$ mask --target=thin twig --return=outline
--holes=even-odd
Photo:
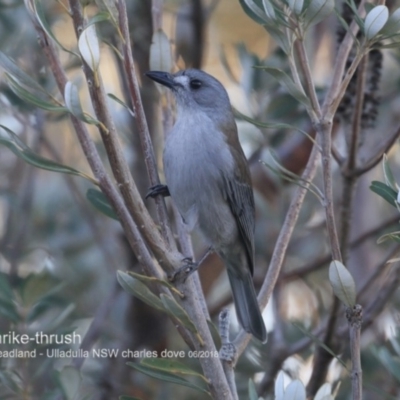
[[[98,180],[102,191],[106,194],[119,218],[127,237],[128,241],[141,263],[151,275],[159,278],[163,278],[163,273],[159,266],[155,264],[141,236],[137,227],[127,209],[119,193],[116,189],[105,169],[94,143],[90,136],[85,124],[76,117],[70,114],[70,118],[76,132],[83,151],[94,175]],[[57,86],[63,95],[65,86],[67,82],[67,78],[62,67],[53,43],[36,19],[35,15],[31,15],[36,30],[39,38],[39,43],[42,48],[44,53],[48,60],[50,68],[54,76]]]
[[[139,87],[136,76],[135,67],[132,55],[130,38],[127,14],[126,5],[124,0],[118,0],[119,24],[124,40],[122,44],[124,58],[123,62],[131,100],[136,119],[140,139],[145,162],[151,186],[158,185],[160,181],[153,147],[143,106],[141,99]],[[157,196],[155,200],[157,216],[160,223],[162,235],[172,249],[176,249],[175,242],[170,227],[164,199],[162,196]],[[153,1],[152,12],[156,9],[156,2],[161,8],[160,12],[162,16],[162,0]],[[160,23],[160,16],[152,18]]]
[[[346,316],[348,320],[349,324],[350,334],[350,345],[352,368],[352,396],[353,400],[362,400],[362,376],[361,359],[360,355],[361,351],[361,345],[360,341],[362,320],[362,307],[357,304],[353,307],[348,307],[346,310]]]
[[[308,188],[314,177],[316,172],[319,153],[318,146],[314,145],[308,161],[302,176],[304,182],[304,186],[298,187],[295,192],[286,215],[285,220],[277,240],[265,280],[263,284],[258,297],[261,309],[265,308],[271,296],[280,273],[281,269],[288,245],[290,240],[302,206],[305,196],[308,191]],[[234,343],[237,349],[239,355],[243,352],[250,339],[250,335],[246,334],[245,332],[241,332],[235,340]]]
[[[309,111],[310,117],[313,123],[313,124],[321,118],[321,110],[319,102],[317,96],[314,83],[312,77],[311,71],[304,45],[304,41],[299,39],[295,40],[295,46],[299,60],[299,65],[302,71],[305,81],[305,86],[309,97],[311,101],[312,112],[310,109]]]
[[[351,219],[352,209],[355,187],[357,180],[357,176],[350,177],[348,173],[354,170],[357,165],[357,155],[359,147],[359,142],[362,126],[362,119],[365,94],[366,75],[368,63],[368,55],[365,55],[362,59],[357,70],[357,75],[355,101],[348,154],[345,171],[342,171],[343,179],[341,218],[340,223],[341,227],[340,244],[343,259],[346,264],[348,251],[348,240],[350,233]]]
[[[388,152],[398,139],[400,135],[400,127],[398,127],[392,134],[387,137],[385,141],[381,144],[375,152],[366,163],[362,166],[353,170],[347,173],[351,176],[358,176],[362,175],[370,170],[376,166],[381,160],[384,154]]]
[[[280,277],[280,281],[286,282],[303,277],[308,274],[316,271],[324,266],[332,260],[331,254],[326,254],[317,259],[309,264],[298,268],[292,271],[285,273]],[[385,229],[395,224],[399,224],[399,217],[395,216],[385,221],[381,224],[363,233],[355,239],[350,242],[350,248],[353,249],[359,246],[367,240],[375,236],[380,232]]]

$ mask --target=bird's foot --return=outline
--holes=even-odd
[[[200,263],[194,262],[191,257],[185,257],[182,261],[184,264],[181,268],[177,269],[173,274],[168,277],[169,281],[173,282],[180,281],[185,282],[190,275],[196,271],[199,267]]]
[[[159,195],[166,197],[170,196],[170,193],[167,185],[160,184],[156,184],[158,185],[151,186],[145,197],[146,199],[150,197],[153,198],[154,198]]]
[[[168,277],[169,281],[173,282],[176,281],[180,281],[185,282],[189,276],[193,273],[197,271],[200,266],[211,252],[213,251],[213,247],[210,247],[203,256],[200,260],[199,262],[194,262],[192,258],[190,257],[185,257],[182,261],[184,264],[181,268],[177,269],[173,274]]]

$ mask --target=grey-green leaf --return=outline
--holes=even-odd
[[[179,320],[182,324],[184,326],[192,332],[197,334],[197,329],[193,322],[189,316],[183,308],[177,303],[175,299],[165,294],[161,294],[160,297],[165,310],[172,316]]]
[[[296,15],[300,15],[302,11],[304,3],[304,0],[287,0],[289,7]]]
[[[144,358],[140,364],[159,371],[165,371],[174,374],[179,374],[191,376],[194,376],[202,380],[207,384],[207,378],[199,372],[194,370],[190,368],[186,365],[179,361],[177,361],[168,357],[169,358]]]
[[[356,291],[355,284],[353,278],[350,273],[346,268],[341,262],[337,260],[333,260],[330,265],[329,270],[329,279],[335,294],[347,307],[353,307],[356,303]]]
[[[330,15],[334,8],[335,4],[335,0],[311,0],[305,12],[304,22],[306,28],[307,28],[320,22],[325,19]]]
[[[310,102],[305,94],[284,71],[273,67],[263,66],[254,66],[257,68],[262,69],[272,76],[281,83],[294,98],[308,107],[310,106]]]
[[[160,380],[176,384],[188,387],[199,391],[206,394],[210,395],[210,393],[205,389],[199,386],[194,384],[187,380],[177,375],[169,373],[170,372],[164,371],[156,370],[148,366],[137,363],[128,362],[127,364],[133,368],[147,375],[155,378]]]
[[[290,44],[287,35],[283,32],[282,32],[280,28],[271,24],[267,24],[269,25],[264,25],[265,28],[270,35],[276,42],[283,51],[287,54],[289,54],[291,49],[290,48]]]
[[[59,379],[63,389],[65,395],[67,400],[72,400],[76,399],[76,396],[78,392],[82,379],[79,372],[74,368],[70,366],[66,366],[59,374]]]
[[[381,30],[385,25],[388,20],[389,16],[389,12],[387,7],[383,5],[378,5],[371,10],[367,15],[365,19],[365,23],[364,27],[365,33],[366,38],[369,40],[376,36]]]
[[[42,4],[42,0],[34,0],[35,13],[38,20],[43,29],[50,38],[53,39],[56,44],[62,49],[67,52],[76,56],[78,55],[72,51],[71,51],[62,45],[53,33],[49,24],[47,21],[44,10]]]
[[[285,391],[284,400],[306,400],[306,393],[305,388],[303,384],[300,380],[296,379],[295,379],[288,385]]]
[[[398,187],[395,179],[390,167],[387,156],[388,155],[384,154],[383,159],[383,171],[386,184],[394,190],[397,191]]]
[[[2,125],[0,126],[5,132],[5,134],[0,134],[0,143],[8,148],[16,155],[31,165],[43,169],[55,172],[70,174],[80,176],[88,180],[97,185],[98,185],[97,180],[84,173],[77,170],[71,167],[66,166],[43,157],[35,153],[13,132],[8,128]]]
[[[380,196],[384,199],[391,205],[395,207],[397,206],[397,195],[398,193],[389,186],[382,182],[376,181],[372,181],[370,186],[370,190],[374,192]]]
[[[84,112],[81,105],[79,96],[78,89],[72,82],[68,81],[65,86],[64,91],[64,97],[66,105],[70,113],[80,120],[90,124],[96,125],[100,123],[92,118],[87,116]]]
[[[147,304],[161,311],[166,311],[161,301],[148,287],[138,280],[134,278],[128,274],[122,271],[117,271],[117,279],[123,289],[132,294]]]
[[[33,94],[20,85],[19,83],[13,76],[5,73],[9,86],[14,93],[23,100],[35,106],[48,111],[64,112],[68,112],[67,108],[45,100],[42,100],[39,94]]]
[[[259,397],[258,396],[255,386],[254,381],[250,378],[248,382],[248,390],[249,400],[258,400]]]
[[[389,18],[383,29],[379,32],[383,34],[392,35],[398,33],[400,29],[400,8],[397,8]]]
[[[113,94],[111,93],[107,93],[107,95],[108,97],[116,102],[125,108],[134,119],[135,117],[134,111],[131,108],[130,109],[126,103]]]
[[[92,188],[89,188],[86,194],[86,197],[91,204],[99,211],[105,215],[113,219],[118,220],[120,220],[119,219],[114,209],[110,203],[108,199],[103,192],[100,191]]]
[[[19,82],[27,87],[40,92],[44,92],[43,88],[33,79],[16,65],[14,61],[4,54],[5,53],[0,52],[0,65],[7,73],[13,77]]]
[[[251,0],[239,0],[239,2],[243,9],[246,14],[252,19],[256,22],[262,25],[263,25],[267,22],[265,13],[263,11],[257,4],[255,1]]]

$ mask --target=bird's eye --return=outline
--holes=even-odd
[[[190,81],[190,85],[191,89],[195,89],[195,90],[199,89],[202,85],[202,82],[201,81],[197,79],[194,79]]]

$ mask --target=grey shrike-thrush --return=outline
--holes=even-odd
[[[261,314],[252,280],[254,265],[254,247],[255,207],[250,175],[246,159],[238,139],[237,129],[227,92],[219,81],[203,71],[191,69],[171,74],[159,71],[150,71],[146,75],[153,80],[171,89],[177,103],[177,116],[175,124],[167,136],[163,155],[164,169],[167,186],[155,191],[149,195],[160,193],[166,195],[170,194],[185,223],[190,231],[198,227],[210,246],[223,260],[227,270],[239,322],[244,329],[262,342],[266,342],[267,334]]]

